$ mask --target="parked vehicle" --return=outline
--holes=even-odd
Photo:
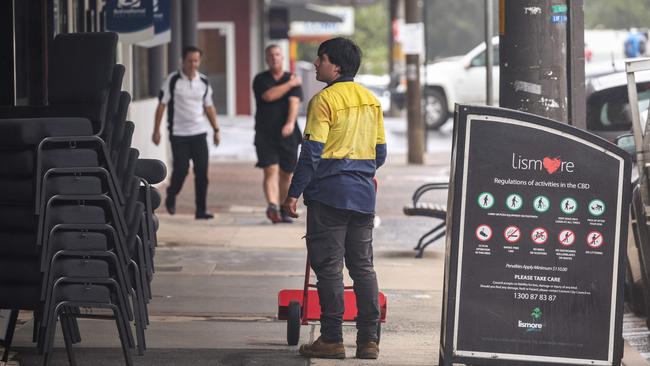
[[[486,90],[485,86],[486,80],[486,47],[484,41],[462,56],[445,58],[426,66],[423,91],[424,117],[426,127],[430,129],[438,129],[447,121],[453,110],[455,103],[470,104],[485,104],[486,96]],[[498,105],[499,67],[499,36],[492,39],[494,49],[493,74],[493,88],[494,102]]]
[[[362,85],[372,92],[376,96],[380,103],[382,107],[382,111],[385,113],[390,110],[391,106],[391,94],[389,90],[388,85],[391,78],[387,75],[381,75],[359,74],[355,76],[355,81]]]
[[[486,104],[486,47],[484,41],[464,55],[441,59],[427,66],[422,76],[423,84],[423,103],[425,126],[430,129],[438,129],[446,122],[453,113],[454,103],[469,104]],[[619,47],[611,51],[612,44],[619,44],[613,41],[619,39],[622,33],[618,31],[604,30],[587,30],[585,34],[585,41],[589,43],[588,51],[591,55],[592,62],[585,63],[585,79],[624,70],[624,65]],[[499,92],[499,36],[492,39],[494,52],[493,67],[493,90],[494,104],[498,106]]]
[[[590,78],[586,83],[587,90],[586,107],[586,124],[587,130],[613,142],[617,136],[631,132],[632,125],[630,106],[628,101],[627,80],[626,73],[623,71]],[[643,128],[647,119],[650,102],[650,71],[636,73],[637,90],[642,124]]]

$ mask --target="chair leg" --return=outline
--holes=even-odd
[[[76,324],[76,320],[72,314],[61,314],[61,321],[62,325],[61,327],[63,335],[64,342],[69,363],[70,366],[77,366],[76,361],[72,347],[73,339],[74,327],[73,323]]]
[[[132,357],[126,336],[125,331],[128,331],[125,329],[123,329],[122,322],[122,315],[118,307],[113,309],[117,328],[125,360],[127,366],[133,366],[133,362]]]
[[[423,235],[422,236],[419,240],[417,246],[413,249],[416,250],[420,250],[424,241],[428,236],[433,234],[434,233],[445,225],[445,224],[444,220],[443,222],[437,225],[432,229]]]
[[[146,348],[144,329],[146,328],[146,324],[144,322],[143,313],[141,309],[142,304],[140,303],[141,299],[138,298],[136,291],[132,289],[131,293],[134,305],[135,323],[136,332],[137,344],[138,355],[142,356]]]
[[[11,310],[10,313],[8,326],[4,341],[4,352],[2,358],[2,362],[5,363],[9,360],[8,359],[14,334],[18,316],[20,310]]]
[[[415,258],[421,258],[423,257],[423,253],[426,247],[433,243],[445,235],[446,231],[442,230],[436,235],[431,239],[426,242],[419,250]]]

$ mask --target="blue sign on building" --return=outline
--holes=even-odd
[[[153,0],[153,9],[154,35],[151,39],[138,43],[139,46],[148,47],[153,47],[164,44],[169,43],[171,39],[170,12],[171,12],[170,0]]]
[[[151,39],[154,35],[153,0],[108,0],[106,4],[106,30],[118,33],[121,42],[131,44]]]

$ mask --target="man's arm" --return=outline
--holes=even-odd
[[[205,111],[209,121],[212,127],[214,132],[213,139],[215,146],[218,146],[220,142],[220,130],[217,121],[217,116],[216,109],[213,104],[205,107]]]
[[[387,148],[385,138],[385,133],[383,117],[383,113],[381,107],[377,107],[377,130],[376,153],[376,168],[381,167],[385,162],[387,155]]]
[[[159,145],[160,141],[160,127],[162,119],[166,106],[164,103],[159,103],[155,113],[154,126],[154,128],[152,136],[152,140],[155,145]]]
[[[299,97],[295,96],[289,96],[289,106],[286,120],[281,132],[283,137],[289,137],[293,133],[297,119],[298,110],[300,101]]]
[[[320,162],[323,149],[328,136],[332,117],[328,105],[317,96],[310,102],[307,115],[307,123],[305,129],[305,138],[302,144],[301,152],[298,161],[286,199],[283,206],[290,216],[297,218],[296,208],[298,199],[313,178]]]
[[[277,100],[281,98],[293,88],[297,86],[301,85],[302,81],[301,77],[295,75],[291,75],[290,79],[284,83],[270,88],[263,93],[261,97],[265,102],[272,102]]]

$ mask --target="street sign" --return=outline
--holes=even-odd
[[[131,44],[151,39],[154,35],[153,0],[107,0],[105,9],[106,15],[106,30],[118,33],[120,42]]]
[[[576,128],[531,114],[505,109],[456,105],[448,222],[448,228],[440,355],[440,365],[449,366],[455,363],[484,365],[620,365],[623,350],[622,329],[624,272],[630,193],[630,159],[626,153],[604,140]]]

